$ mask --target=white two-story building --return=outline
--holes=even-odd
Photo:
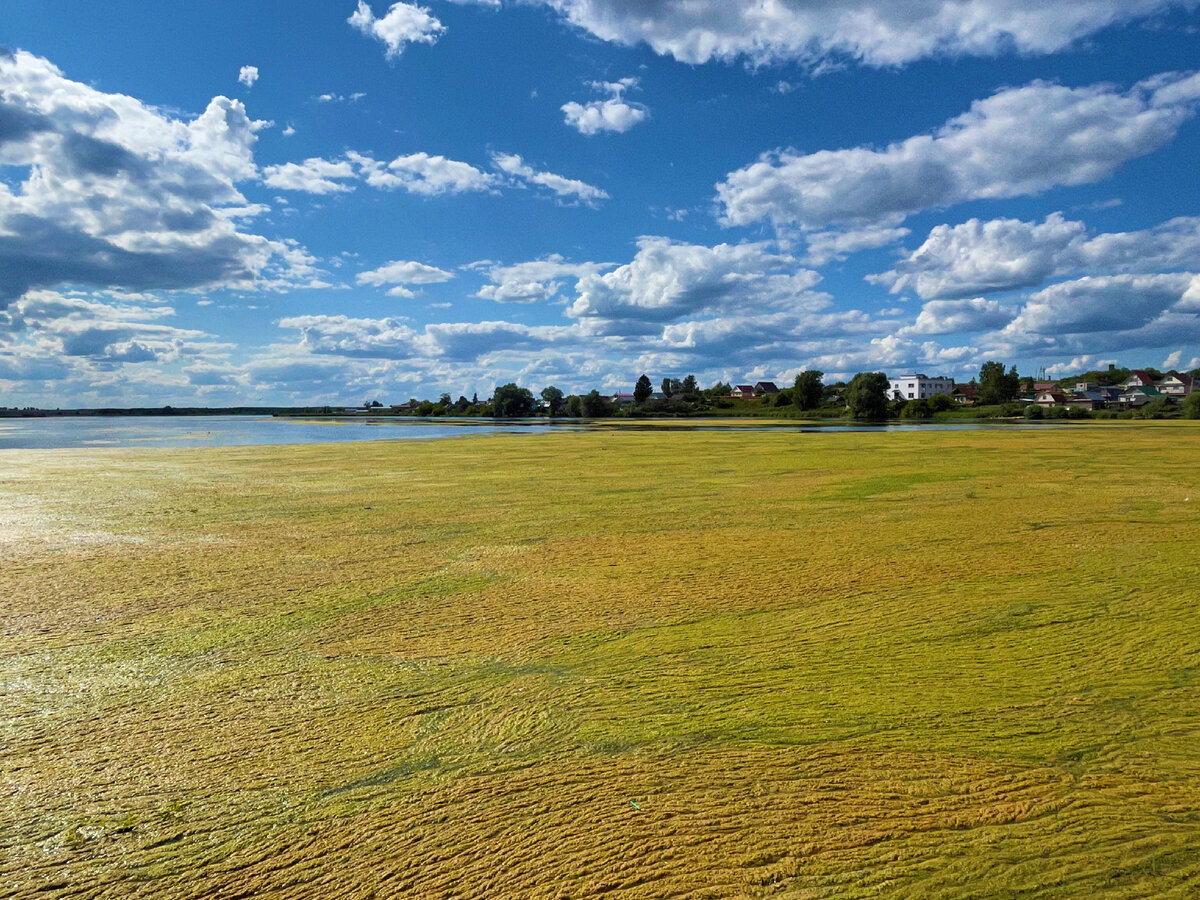
[[[951,394],[954,389],[954,382],[952,378],[946,377],[930,377],[923,374],[910,374],[890,379],[889,399],[897,400],[926,399],[937,394]]]

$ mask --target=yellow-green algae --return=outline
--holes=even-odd
[[[1195,897],[1200,890],[1200,469],[1200,428],[1185,422],[1058,429],[844,434],[646,431],[180,451],[6,452],[0,455],[0,548],[3,552],[0,655],[0,897],[387,897],[396,896]]]

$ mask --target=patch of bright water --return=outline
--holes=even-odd
[[[594,428],[659,429],[664,426],[648,423],[626,422],[591,425],[587,423],[538,420],[498,422],[490,419],[345,418],[321,420],[277,418],[257,416],[105,416],[101,417],[57,417],[0,419],[0,449],[45,449],[273,445],[393,439],[431,439],[504,433],[523,434],[588,430]],[[861,424],[766,423],[728,424],[701,420],[673,421],[668,426],[678,430],[840,432],[940,430],[972,430],[1015,427],[1009,424],[958,423],[865,425]]]

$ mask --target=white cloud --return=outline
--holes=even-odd
[[[641,237],[634,260],[603,275],[591,274],[578,279],[577,296],[566,311],[572,317],[599,321],[623,320],[623,327],[628,327],[631,320],[653,323],[665,323],[687,315],[724,312],[759,313],[781,308],[815,308],[827,304],[829,298],[810,292],[821,277],[811,270],[797,268],[793,257],[772,252],[766,243],[722,244],[712,247],[678,243],[663,237]]]
[[[894,293],[911,290],[923,298],[947,298],[1037,286],[1048,279],[1086,270],[1095,274],[1129,272],[1146,273],[1200,268],[1200,217],[1180,217],[1146,230],[1103,234],[1089,237],[1083,222],[1065,220],[1057,211],[1040,223],[1008,219],[985,221],[973,219],[955,226],[937,225],[922,245],[883,274],[868,276],[868,281],[885,285]]]
[[[360,273],[356,277],[357,283],[377,286],[415,284],[423,285],[446,282],[456,277],[451,273],[436,267],[412,261],[392,261],[376,269]],[[412,292],[402,288],[394,288],[388,293],[394,296],[413,297]]]
[[[476,293],[477,297],[503,303],[535,303],[553,298],[559,291],[562,279],[578,279],[612,267],[611,264],[583,263],[568,263],[559,255],[553,255],[545,259],[520,263],[509,266],[491,265],[488,269],[488,276],[492,283],[484,286]]]
[[[468,163],[422,152],[399,156],[389,162],[381,162],[366,154],[349,150],[341,160],[311,158],[301,163],[287,163],[263,167],[262,181],[272,187],[318,194],[343,193],[354,189],[345,181],[359,178],[375,189],[400,190],[426,197],[480,191],[494,191],[506,185],[532,185],[546,188],[561,200],[593,204],[609,197],[605,191],[580,181],[533,169],[517,155],[494,153],[491,157],[496,168],[509,178],[483,171]]]
[[[95,379],[100,371],[146,362],[167,363],[208,353],[218,353],[225,347],[201,331],[171,325],[168,321],[176,315],[174,309],[151,298],[104,292],[86,298],[47,290],[32,290],[10,306],[5,320],[0,320],[0,370],[8,370],[0,378],[21,379],[45,377]],[[33,365],[22,360],[40,360],[43,365]]]
[[[385,164],[363,154],[351,152],[346,156],[360,167],[360,172],[370,186],[380,189],[400,189],[423,196],[434,196],[492,189],[496,184],[496,178],[466,163],[423,152],[400,156]]]
[[[492,157],[494,165],[501,171],[508,175],[527,183],[547,188],[558,197],[592,205],[610,197],[605,191],[581,181],[547,172],[537,171],[525,163],[521,156],[515,154],[493,153]]]
[[[1104,84],[1074,88],[1038,81],[1019,88],[1006,89],[972,104],[969,111],[949,121],[932,134],[915,136],[880,150],[868,147],[803,154],[787,149],[763,155],[757,162],[730,174],[716,187],[725,225],[744,225],[763,220],[815,229],[839,223],[862,225],[971,200],[1032,195],[1056,186],[1092,183],[1107,177],[1127,161],[1158,149],[1174,138],[1181,124],[1194,115],[1200,84],[1196,77],[1169,73],[1141,83],[1123,94]]]
[[[816,69],[849,57],[872,66],[894,66],[933,56],[994,55],[1015,50],[1022,53],[1051,53],[1112,24],[1132,21],[1179,5],[1194,7],[1194,0],[1077,0],[1067,3],[1047,3],[1036,0],[866,0],[688,0],[542,0],[573,24],[604,40],[630,44],[647,43],[655,52],[692,64],[743,57],[755,64],[794,60]]]
[[[575,326],[531,326],[508,322],[446,323],[431,324],[418,331],[398,318],[371,319],[342,316],[313,315],[287,318],[280,320],[280,327],[301,331],[301,347],[311,353],[356,358],[415,360],[469,361],[503,351],[538,352],[555,343],[582,336]]]
[[[911,289],[923,298],[955,297],[1038,285],[1060,268],[1060,255],[1087,233],[1083,223],[1065,220],[1060,213],[1053,213],[1041,224],[1010,219],[983,221],[972,219],[956,226],[940,225],[934,228],[921,246],[886,273],[867,277],[871,281],[886,285],[893,294]]]
[[[253,86],[259,77],[259,71],[257,67],[253,66],[242,66],[239,71],[238,78],[238,82],[249,88]]]
[[[822,266],[832,261],[843,259],[852,254],[866,250],[879,248],[898,242],[911,233],[909,229],[884,224],[856,229],[836,229],[809,233],[804,236],[807,245],[807,249],[804,260],[808,265]]]
[[[1015,313],[1006,309],[997,301],[976,298],[965,300],[936,300],[925,303],[914,324],[899,331],[899,335],[935,335],[983,331],[1002,328],[1014,319]]]
[[[356,174],[352,165],[344,160],[335,162],[317,158],[310,158],[299,164],[291,163],[262,167],[263,182],[269,186],[286,190],[300,191],[321,195],[353,191],[353,187],[341,182],[346,179],[354,178]]]
[[[408,43],[434,44],[446,29],[426,8],[403,2],[394,3],[383,18],[376,18],[366,0],[359,0],[356,10],[346,22],[362,33],[380,41],[387,47],[386,54],[389,59],[400,56]]]
[[[1004,336],[1014,339],[1037,335],[1052,336],[1134,331],[1150,323],[1174,307],[1179,311],[1188,311],[1185,296],[1192,284],[1194,275],[1181,273],[1165,275],[1127,275],[1088,277],[1053,285],[1030,296],[1021,312],[1004,330]]]
[[[45,59],[21,51],[0,57],[0,115],[12,123],[0,152],[0,164],[23,168],[29,175],[16,189],[0,185],[0,307],[32,288],[74,284],[96,288],[121,287],[133,290],[235,287],[246,289],[297,282],[307,276],[289,269],[295,251],[283,243],[240,231],[234,221],[262,212],[263,206],[248,203],[236,184],[259,177],[252,153],[257,133],[266,123],[250,120],[241,102],[218,96],[191,122],[174,118],[129,96],[104,93],[69,79]]]
[[[591,82],[590,86],[609,95],[607,99],[593,101],[583,104],[573,101],[565,104],[560,108],[564,113],[566,123],[585,135],[593,135],[603,131],[622,133],[648,118],[649,111],[643,104],[626,102],[623,95],[626,90],[637,87],[637,78],[626,78],[615,82]]]

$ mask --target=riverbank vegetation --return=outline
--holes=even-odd
[[[423,896],[1190,897],[1200,876],[1200,654],[1195,612],[1200,480],[1193,454],[1200,427],[1190,422],[1116,423],[1083,429],[821,434],[607,429],[526,437],[189,450],[8,451],[0,455],[0,539],[5,561],[0,657],[4,739],[0,744],[0,894],[6,897]]]

